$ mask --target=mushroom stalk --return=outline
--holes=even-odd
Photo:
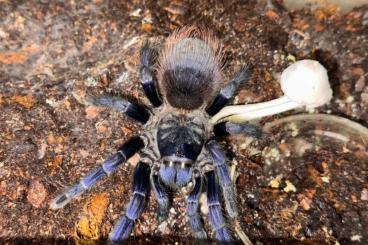
[[[283,112],[289,110],[293,109],[301,105],[289,100],[286,96],[284,96],[270,101],[255,104],[243,105],[238,105],[228,106],[211,118],[211,121],[214,123],[222,119],[242,118],[247,120],[247,121]]]
[[[224,119],[231,121],[241,122],[244,121],[249,121],[267,116],[269,116],[284,112],[290,110],[300,107],[301,107],[301,105],[293,101],[289,101],[287,97],[281,97],[281,98],[270,101],[257,104],[256,105],[261,107],[254,108],[250,107],[251,108],[245,107],[242,113],[232,114],[228,115],[223,118]]]
[[[303,107],[314,108],[322,105],[328,102],[332,96],[332,91],[329,84],[326,70],[321,64],[313,60],[304,60],[296,62],[283,71],[281,78],[281,87],[285,95],[277,99],[271,101],[247,105],[236,105],[225,107],[218,113],[212,117],[210,121],[214,123],[221,120],[240,122],[248,121],[276,114],[290,110]]]

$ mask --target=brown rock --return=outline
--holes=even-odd
[[[246,28],[244,21],[239,20],[235,20],[234,24],[233,22],[233,27],[236,31],[241,33],[244,32],[245,32]]]
[[[57,155],[52,161],[48,163],[48,167],[49,165],[52,169],[56,169],[59,168],[60,164],[62,163],[63,157],[62,155]]]
[[[361,94],[361,99],[363,103],[363,104],[368,105],[368,92],[365,92]]]
[[[97,107],[93,106],[89,106],[85,109],[86,115],[86,116],[88,119],[92,119],[96,117],[97,116],[99,112]]]
[[[149,32],[153,31],[154,28],[152,24],[150,23],[142,23],[141,26],[141,30],[144,32]]]
[[[361,198],[360,199],[364,201],[368,201],[368,189],[366,189],[364,188],[361,193]]]
[[[137,164],[140,158],[140,155],[139,154],[135,154],[127,161],[129,162],[131,166],[135,167]]]
[[[27,199],[29,203],[30,203],[36,208],[40,208],[44,202],[48,194],[46,189],[42,183],[38,180],[33,180],[35,181],[32,181],[28,189]]]
[[[54,134],[51,132],[48,134],[47,141],[49,145],[51,145],[55,143],[56,141]]]
[[[299,205],[305,210],[307,211],[308,210],[311,208],[312,200],[307,197],[302,197],[304,198],[301,198]]]
[[[266,16],[270,19],[274,21],[279,20],[280,18],[279,14],[272,10],[269,10],[266,12]]]
[[[35,103],[35,99],[31,96],[33,95],[29,94],[24,96],[20,95],[17,95],[12,97],[12,100],[17,103],[28,109],[30,109]]]
[[[7,183],[5,181],[1,181],[0,184],[0,196],[5,195],[7,188]]]
[[[174,15],[185,15],[187,11],[187,8],[186,8],[182,5],[179,3],[172,3],[172,1],[169,5],[169,6],[164,7],[165,10],[170,13]]]
[[[356,81],[355,86],[355,91],[358,92],[362,92],[365,87],[365,77],[363,75]]]

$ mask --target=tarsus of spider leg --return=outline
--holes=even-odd
[[[86,98],[87,103],[97,106],[104,106],[126,114],[127,116],[144,124],[149,120],[150,116],[150,112],[144,107],[143,106],[136,103],[131,102],[123,98],[116,96],[112,96],[105,95],[101,96],[94,96],[96,97],[90,96]]]
[[[250,124],[242,124],[230,122],[221,122],[213,126],[215,127],[213,129],[215,136],[220,137],[230,135],[240,134],[244,134],[255,138],[261,138],[262,134],[262,130],[258,127],[254,125]]]
[[[214,171],[206,172],[207,184],[207,204],[209,208],[209,215],[210,223],[216,235],[216,239],[221,243],[228,243],[233,240],[230,232],[227,226],[224,218],[222,214],[222,210],[220,202],[219,193],[218,183],[216,178],[216,174]]]
[[[199,199],[202,191],[202,187],[203,181],[201,177],[196,177],[194,181],[195,181],[193,189],[190,193],[187,199],[187,215],[189,219],[189,223],[191,227],[195,233],[194,234],[196,238],[200,242],[204,242],[207,238],[206,232],[205,231],[203,227],[203,223],[201,218],[199,214]]]
[[[142,139],[138,136],[130,139],[126,142],[119,148],[118,152],[113,155],[102,163],[100,166],[93,170],[80,180],[79,183],[66,190],[65,192],[53,199],[50,205],[51,209],[58,209],[63,207],[67,204],[73,199],[79,196],[84,192],[90,188],[98,181],[104,177],[109,175],[117,169],[119,165],[120,165],[132,156],[137,152],[144,147],[144,143]]]
[[[166,191],[163,187],[159,180],[159,176],[156,174],[152,174],[151,177],[151,182],[152,188],[156,197],[158,205],[158,211],[157,213],[158,219],[160,223],[165,220],[167,219],[169,211],[169,197]]]
[[[149,42],[146,42],[142,48],[141,47],[140,58],[140,63],[141,63],[139,73],[140,78],[142,86],[147,97],[150,101],[153,106],[157,107],[161,105],[162,103],[162,99],[161,99],[157,88],[158,84],[157,78],[156,77],[152,70],[156,59],[157,54],[155,49],[151,46]]]
[[[237,218],[238,214],[234,189],[230,176],[228,167],[226,164],[226,159],[225,155],[220,146],[216,141],[213,140],[207,143],[207,147],[212,157],[219,179],[220,185],[222,189],[225,201],[226,208],[230,217],[233,218]]]

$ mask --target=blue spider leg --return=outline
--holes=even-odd
[[[160,223],[167,219],[168,218],[169,210],[170,203],[168,194],[162,185],[160,181],[159,177],[157,173],[151,175],[151,180],[152,188],[156,197],[156,198],[158,205],[157,217]]]
[[[226,158],[224,153],[219,144],[215,140],[211,140],[206,145],[212,157],[216,170],[219,181],[224,197],[225,202],[225,206],[230,218],[236,218],[238,215],[238,210],[237,210],[235,194],[233,185],[230,176],[227,164],[226,163]]]
[[[52,209],[57,209],[61,208],[71,201],[74,198],[80,195],[94,185],[98,181],[103,177],[109,175],[117,169],[117,167],[128,159],[145,146],[142,137],[137,136],[130,139],[121,146],[116,153],[106,160],[97,168],[93,170],[80,180],[79,183],[73,186],[57,197],[49,204]]]
[[[209,115],[212,116],[214,115],[222,109],[233,96],[236,91],[240,85],[244,82],[246,82],[249,78],[250,77],[246,67],[242,67],[235,75],[225,87],[221,89],[219,93],[216,97],[212,103],[206,110]]]
[[[157,80],[152,70],[153,67],[157,56],[156,50],[150,46],[149,42],[146,42],[144,46],[142,48],[140,52],[140,79],[145,93],[147,97],[150,101],[153,106],[157,107],[161,105],[162,104],[162,100],[160,98],[159,93],[157,89]]]
[[[135,220],[139,218],[144,207],[145,203],[146,195],[149,187],[150,175],[150,169],[149,165],[141,161],[137,165],[134,173],[133,180],[133,194],[127,207],[125,214],[115,225],[113,229],[109,235],[109,240],[114,243],[120,243],[127,239],[130,235],[134,225]]]
[[[111,108],[116,110],[117,111],[125,113],[127,116],[140,122],[144,124],[148,121],[150,117],[150,113],[146,108],[141,105],[134,103],[130,102],[127,100],[120,97],[103,95],[105,96],[101,96],[93,97],[91,96],[87,97],[87,101],[92,104],[96,106],[103,106]]]
[[[216,238],[220,243],[224,244],[232,242],[232,237],[230,232],[227,226],[224,218],[222,214],[222,210],[220,202],[220,196],[218,183],[216,178],[216,174],[213,170],[205,174],[207,179],[207,204],[209,208],[209,217],[210,223],[212,227],[215,232]]]
[[[258,127],[254,125],[250,124],[241,124],[230,122],[222,122],[215,125],[214,126],[213,131],[216,137],[221,137],[229,135],[242,134],[243,134],[256,138],[261,138],[262,134],[262,130]]]
[[[199,199],[202,191],[202,187],[203,181],[201,177],[196,177],[194,186],[187,199],[187,215],[189,219],[189,223],[195,234],[194,234],[196,239],[202,241],[206,241],[207,237],[205,230],[204,230],[202,218],[200,217],[199,210]]]

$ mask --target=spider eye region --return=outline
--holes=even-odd
[[[161,155],[161,157],[174,156],[180,158],[190,159],[191,161],[195,161],[200,153],[202,149],[204,142],[203,130],[199,127],[194,127],[194,125],[180,125],[175,121],[171,121],[162,124],[158,129],[157,138],[158,147]]]
[[[160,174],[161,179],[167,184],[171,186],[185,186],[190,180],[192,173],[192,166],[201,152],[204,144],[204,139],[202,130],[191,123],[184,125],[179,125],[178,121],[171,121],[162,124],[159,128],[157,135],[157,142],[161,157]]]

